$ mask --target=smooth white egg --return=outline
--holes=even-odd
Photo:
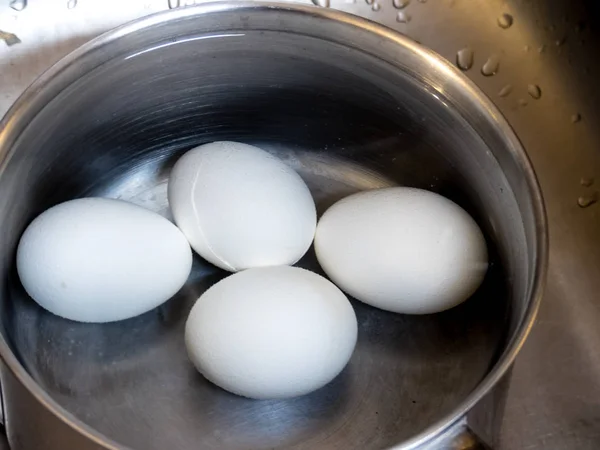
[[[49,209],[36,218],[27,228],[20,241],[17,253],[17,267],[19,276],[26,291],[40,305],[58,316],[81,322],[109,322],[129,318],[149,311],[172,297],[186,282],[192,266],[192,252],[184,235],[168,220],[151,211],[123,201],[101,198],[84,198],[65,202]]]
[[[346,292],[357,299],[376,307],[393,312],[412,314],[425,314],[439,312],[453,307],[470,297],[482,283],[487,269],[488,259],[485,239],[479,227],[466,211],[448,199],[432,192],[413,188],[395,187],[357,193],[341,200],[328,209],[318,223],[315,240],[315,248],[319,263],[333,282]]]
[[[328,280],[314,273],[300,268],[281,266],[246,270],[233,275],[217,283],[202,295],[193,307],[186,324],[185,341],[190,358],[196,367],[208,380],[233,393],[255,399],[287,398],[306,394],[327,384],[341,372],[351,358],[357,339],[357,321],[353,308],[344,294]]]
[[[226,270],[235,271],[256,267],[294,264],[303,256],[312,243],[316,226],[316,209],[308,187],[296,172],[274,156],[254,146],[233,142],[215,142],[195,148],[183,155],[176,163],[171,174],[168,187],[168,198],[175,221],[188,239],[193,249],[208,261]]]

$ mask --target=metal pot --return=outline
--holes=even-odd
[[[105,34],[65,58],[34,83],[8,113],[0,125],[0,215],[4,239],[0,242],[2,302],[1,376],[5,423],[11,449],[87,449],[334,448],[476,448],[482,446],[468,429],[466,415],[508,371],[535,318],[547,266],[547,232],[542,198],[530,164],[516,136],[491,102],[466,78],[436,54],[386,28],[344,13],[304,6],[253,2],[208,4],[151,16]],[[27,297],[14,270],[14,256],[19,237],[31,219],[53,204],[79,196],[99,195],[125,199],[169,216],[165,187],[171,165],[184,151],[198,144],[225,139],[255,143],[273,152],[297,169],[310,186],[320,212],[341,197],[358,190],[398,184],[434,189],[462,205],[475,217],[487,235],[492,264],[482,288],[469,301],[453,310],[430,316],[399,316],[354,302],[360,326],[358,347],[349,366],[334,382],[313,394],[287,401],[251,401],[222,392],[199,376],[185,356],[182,330],[187,313],[201,292],[226,275],[198,258],[187,286],[167,304],[142,316],[122,322],[103,325],[74,323],[49,314]],[[299,265],[319,271],[312,252]]]

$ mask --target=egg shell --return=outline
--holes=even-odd
[[[376,307],[397,313],[424,314],[439,312],[453,307],[470,297],[482,283],[487,269],[488,258],[485,239],[479,227],[466,211],[450,200],[435,193],[415,188],[394,187],[361,192],[342,199],[328,209],[318,223],[315,240],[315,249],[319,263],[330,279],[346,292],[357,299]]]
[[[184,235],[168,220],[153,212],[130,203],[106,198],[82,198],[63,203],[46,210],[28,226],[19,243],[17,254],[17,270],[25,290],[40,305],[58,316],[81,322],[109,322],[129,318],[149,311],[172,297],[186,282],[192,266],[192,252]]]
[[[310,191],[300,176],[291,168],[269,153],[254,146],[233,142],[214,142],[196,148],[183,155],[173,167],[168,186],[168,198],[175,221],[188,239],[193,249],[211,263],[226,270],[236,271],[254,267],[274,266],[295,263],[304,255],[312,243],[316,226],[316,210]]]
[[[357,341],[357,321],[353,308],[344,294],[328,280],[314,273],[300,268],[282,266],[246,270],[224,279],[213,286],[200,297],[193,307],[186,324],[185,341],[190,358],[197,368],[208,380],[229,391],[242,396],[258,399],[288,398],[306,394],[327,384],[341,372],[351,357]]]

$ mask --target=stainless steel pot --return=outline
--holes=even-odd
[[[2,297],[1,383],[7,436],[13,449],[77,449],[342,448],[474,448],[478,445],[464,417],[506,373],[532,325],[539,301],[547,263],[547,232],[541,195],[528,159],[511,129],[488,99],[448,63],[411,40],[371,22],[342,13],[310,7],[267,3],[216,3],[151,16],[103,35],[62,60],[26,91],[0,124],[0,216],[5,238],[0,242]],[[33,216],[59,201],[90,194],[122,198],[169,215],[165,188],[170,168],[177,157],[192,146],[219,138],[256,143],[280,156],[299,171],[311,188],[320,212],[339,198],[357,190],[399,184],[422,187],[442,193],[467,208],[486,232],[493,263],[483,286],[470,301],[446,313],[420,317],[394,315],[354,302],[360,325],[359,344],[350,365],[334,382],[314,394],[288,401],[253,401],[232,396],[207,383],[186,360],[182,329],[188,310],[199,295],[225,274],[197,258],[188,285],[169,303],[140,317],[109,325],[76,324],[47,313],[25,295],[14,269],[14,251],[20,235]],[[320,270],[311,252],[299,265]]]

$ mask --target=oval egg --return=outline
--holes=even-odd
[[[378,308],[398,313],[417,314],[435,313],[455,306],[470,297],[483,281],[487,268],[488,259],[485,239],[479,227],[466,211],[448,199],[432,192],[413,188],[395,187],[357,193],[338,201],[326,211],[318,223],[315,240],[315,249],[319,263],[332,281],[353,297]]]
[[[17,267],[19,276],[26,291],[40,305],[56,315],[82,322],[109,322],[129,318],[149,311],[172,297],[185,283],[191,270],[192,254],[185,236],[168,220],[153,212],[132,204],[117,200],[101,198],[84,198],[66,202],[50,208],[35,219],[26,230],[19,243],[17,254]]]
[[[249,268],[293,264],[304,255],[312,243],[316,226],[316,210],[310,191],[300,176],[282,161],[263,150],[250,145],[234,142],[216,142],[200,146],[184,154],[176,163],[172,170],[168,187],[168,198],[175,221],[188,239],[193,249],[208,261],[225,270],[236,271]]]
[[[343,370],[352,355],[357,339],[357,322],[354,310],[344,294],[328,280],[307,270],[293,267],[282,266],[246,270],[224,279],[213,286],[200,297],[193,307],[186,324],[185,340],[189,356],[196,367],[208,380],[233,393],[254,399],[269,399],[293,397],[309,393],[327,384]]]

